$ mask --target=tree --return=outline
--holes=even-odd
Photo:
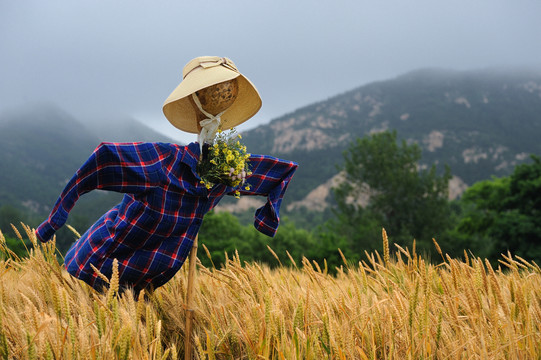
[[[403,140],[399,145],[395,131],[375,134],[355,140],[344,153],[344,180],[334,191],[337,204],[336,212],[337,216],[334,228],[340,233],[347,235],[355,252],[379,248],[381,241],[381,228],[384,227],[393,241],[404,244],[411,243],[414,238],[418,244],[427,249],[431,248],[431,239],[443,234],[450,226],[450,207],[448,199],[448,183],[451,176],[447,166],[443,175],[438,175],[434,165],[426,170],[418,169],[421,158],[421,148],[416,144],[409,144]]]
[[[209,251],[213,262],[216,267],[220,267],[225,264],[225,252],[230,258],[237,251],[242,260],[249,260],[253,259],[253,251],[252,253],[253,240],[252,235],[248,233],[246,227],[243,227],[236,218],[232,214],[225,212],[216,213],[212,211],[205,215],[204,220],[199,232],[199,246],[205,245]],[[211,262],[202,250],[198,255],[202,263],[206,266],[211,266]]]
[[[205,217],[199,232],[199,242],[201,249],[203,244],[207,247],[212,258],[212,262],[217,268],[225,264],[225,251],[230,258],[237,252],[242,261],[256,261],[265,263],[271,266],[278,266],[278,262],[268,247],[277,255],[283,265],[291,264],[287,253],[289,253],[298,266],[301,262],[303,256],[320,256],[316,249],[320,249],[314,242],[312,233],[306,230],[296,228],[294,224],[286,218],[282,218],[280,226],[274,238],[266,236],[255,229],[253,225],[242,226],[235,216],[229,213],[210,211]],[[200,261],[206,266],[212,265],[204,252],[198,252]]]
[[[21,222],[26,222],[27,216],[23,212],[16,208],[10,205],[4,205],[0,207],[0,230],[5,234],[14,235],[11,225],[19,226]]]
[[[20,227],[21,222],[26,223],[27,219],[26,215],[18,209],[10,205],[4,205],[0,207],[0,230],[5,238],[7,247],[16,254],[21,257],[27,255],[27,249],[31,247],[31,242],[27,239],[23,239],[24,243],[18,238],[12,228],[13,225],[18,228],[21,233],[23,231]],[[0,258],[2,258],[2,254],[0,254]]]
[[[513,254],[530,260],[541,261],[541,157],[531,155],[532,163],[518,165],[509,177],[496,178],[479,182],[467,189],[462,198],[464,213],[457,227],[457,231],[477,240],[480,246],[484,246],[488,256],[494,260],[509,250]]]

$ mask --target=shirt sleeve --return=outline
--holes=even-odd
[[[69,181],[56,202],[47,220],[42,223],[36,231],[37,238],[43,242],[48,241],[59,228],[65,224],[69,213],[80,196],[95,189],[107,190],[125,193],[140,194],[159,181],[159,173],[162,169],[161,162],[167,155],[166,148],[156,143],[101,143],[94,151],[88,159]]]
[[[267,235],[272,237],[276,234],[279,223],[279,211],[282,200],[289,183],[298,166],[296,163],[264,155],[252,155],[249,159],[249,163],[251,167],[252,174],[247,177],[244,185],[239,188],[241,195],[260,195],[267,196],[267,201],[263,206],[256,210],[254,224],[255,228],[259,231]]]

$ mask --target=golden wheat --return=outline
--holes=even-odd
[[[335,276],[328,274],[326,265],[303,259],[301,266],[271,268],[257,263],[243,263],[236,253],[223,268],[205,268],[199,263],[194,301],[195,314],[193,339],[194,357],[200,359],[534,359],[541,358],[541,271],[538,265],[508,254],[500,262],[505,268],[495,268],[487,261],[470,256],[463,261],[445,255],[434,240],[437,251],[444,261],[440,264],[428,263],[413,251],[397,246],[394,255],[389,251],[389,240],[383,231],[383,261],[378,253],[367,254],[367,259],[354,266],[345,262]],[[8,250],[0,232],[0,245],[3,255],[0,265],[0,359],[176,359],[183,356],[187,265],[168,283],[151,294],[134,294],[130,289],[119,294],[117,273],[113,272],[107,291],[99,293],[67,274],[57,259],[54,246],[38,244],[30,228],[22,226],[33,246],[23,259]]]

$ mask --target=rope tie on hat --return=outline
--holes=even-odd
[[[216,58],[213,60],[202,61],[196,66],[190,69],[190,70],[183,74],[183,79],[184,79],[193,71],[198,68],[201,68],[206,69],[218,66],[222,66],[231,70],[238,73],[239,72],[233,61],[225,57],[221,57],[223,58]]]
[[[204,68],[209,68],[217,66],[223,66],[233,71],[238,72],[238,70],[233,62],[229,59],[225,57],[221,57],[223,58],[218,58],[213,61],[203,61],[198,65]]]
[[[202,153],[203,144],[206,142],[210,142],[214,137],[221,123],[221,116],[225,111],[225,110],[216,115],[212,115],[204,110],[196,94],[192,92],[192,97],[199,110],[208,118],[199,122],[202,129],[198,137],[198,141],[200,145],[200,149]]]

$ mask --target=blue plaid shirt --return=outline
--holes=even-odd
[[[74,243],[65,256],[65,266],[68,272],[99,290],[104,284],[91,267],[90,263],[108,277],[112,274],[113,259],[118,259],[120,284],[142,289],[150,285],[157,287],[167,282],[181,267],[188,255],[203,220],[203,216],[215,206],[225,194],[232,195],[237,188],[218,184],[208,190],[200,181],[196,168],[200,153],[199,143],[192,143],[186,146],[163,143],[102,143],[67,184],[46,221],[41,224],[36,231],[37,237],[44,242],[50,239],[56,231],[65,224],[69,213],[80,196],[95,189],[109,190],[125,193],[122,201],[106,213]],[[254,226],[265,235],[274,236],[279,225],[279,210],[283,195],[297,167],[296,163],[262,155],[253,155],[249,158],[252,174],[245,179],[251,190],[246,190],[244,186],[239,188],[242,195],[259,195],[268,196],[265,205],[256,210]]]

